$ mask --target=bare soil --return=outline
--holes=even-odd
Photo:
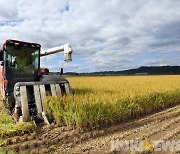
[[[111,148],[111,142],[115,140],[135,140],[139,141],[152,140],[180,140],[180,104],[173,107],[158,112],[125,122],[120,122],[117,124],[112,126],[108,125],[103,128],[98,129],[89,131],[75,130],[70,129],[66,126],[59,126],[52,124],[49,126],[39,126],[35,132],[31,134],[27,134],[23,136],[18,136],[11,138],[7,138],[5,142],[0,146],[16,151],[16,153],[48,153],[55,153],[59,154],[68,153],[88,153],[92,154],[99,153],[97,154],[106,153],[120,153],[122,152],[112,151]],[[154,153],[153,151],[149,151],[149,153]],[[148,151],[144,151],[141,153],[145,153]],[[134,153],[129,151],[128,153]]]

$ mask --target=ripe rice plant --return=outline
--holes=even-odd
[[[49,98],[46,105],[47,112],[49,116],[53,116],[56,122],[63,125],[68,125],[74,128],[93,128],[112,123],[121,121],[140,116],[142,114],[149,113],[153,111],[176,103],[180,103],[180,76],[127,76],[105,77],[68,77],[73,90],[73,94],[71,95],[64,96],[61,98]]]

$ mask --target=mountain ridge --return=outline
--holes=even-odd
[[[119,71],[103,71],[95,72],[85,73],[69,72],[64,73],[64,75],[75,75],[73,76],[80,75],[179,75],[180,73],[180,66],[142,66],[140,67],[135,69],[131,69]],[[55,72],[53,73],[58,74],[58,72]]]

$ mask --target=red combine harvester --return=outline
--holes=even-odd
[[[45,109],[44,104],[46,100],[46,95],[49,94],[53,96],[61,96],[72,91],[70,87],[69,82],[60,75],[49,75],[49,70],[46,68],[40,68],[40,57],[45,56],[59,52],[64,52],[64,61],[71,61],[72,50],[69,44],[67,44],[49,49],[43,52],[40,52],[41,46],[40,44],[20,41],[16,40],[8,40],[4,43],[2,51],[0,49],[0,59],[1,63],[0,70],[0,88],[3,99],[6,107],[16,120],[17,121],[27,122],[28,121],[44,120],[45,123],[49,123],[46,117]]]

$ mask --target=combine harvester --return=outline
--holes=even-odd
[[[60,75],[49,75],[49,70],[46,68],[40,68],[40,57],[60,52],[64,52],[64,61],[71,61],[72,48],[67,44],[49,49],[43,52],[40,51],[42,45],[35,43],[26,42],[15,40],[8,40],[4,43],[2,51],[0,49],[0,59],[1,63],[0,70],[0,87],[4,102],[6,107],[10,113],[15,119],[17,121],[23,122],[34,121],[44,121],[47,125],[49,123],[46,117],[45,106],[46,96],[48,95],[57,96],[61,96],[72,91],[70,87],[69,82]]]

